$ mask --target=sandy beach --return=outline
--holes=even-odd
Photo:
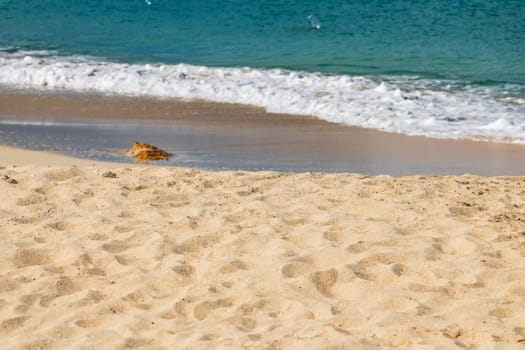
[[[166,349],[252,348],[257,349],[364,349],[389,348],[438,349],[464,348],[479,349],[522,349],[525,342],[525,177],[429,176],[394,177],[347,174],[255,172],[208,172],[193,169],[94,163],[41,152],[25,151],[1,146],[0,151],[0,227],[1,231],[0,294],[0,340],[3,349],[116,349],[123,348]]]
[[[525,350],[525,1],[154,1],[4,1],[0,2],[0,350],[171,350],[244,349],[267,350]]]

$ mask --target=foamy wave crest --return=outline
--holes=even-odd
[[[267,70],[244,68],[213,68],[183,64],[171,65],[130,64],[106,62],[86,57],[66,57],[0,52],[0,84],[11,86],[96,92],[102,93],[196,99],[253,105],[263,107],[269,112],[311,115],[328,121],[411,135],[420,135],[443,138],[473,138],[506,142],[525,143],[525,107],[523,94],[518,95],[488,87],[483,88],[464,86],[458,89],[446,82],[393,78],[376,79],[344,75],[327,75],[277,69]]]

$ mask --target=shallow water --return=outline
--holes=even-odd
[[[525,173],[524,152],[522,146],[468,142],[466,146],[450,141],[434,141],[430,139],[405,137],[388,134],[378,136],[366,130],[356,131],[335,125],[326,127],[313,126],[308,121],[277,127],[262,127],[254,125],[237,128],[215,122],[212,127],[203,123],[137,124],[128,122],[114,123],[29,120],[18,119],[0,119],[0,138],[3,143],[25,148],[57,152],[81,158],[127,163],[132,160],[123,153],[125,149],[131,147],[133,140],[152,143],[174,154],[169,161],[156,162],[152,164],[191,167],[216,170],[271,170],[291,172],[319,171],[328,172],[352,172],[372,175],[385,174],[396,176],[427,173],[448,175],[469,173],[488,176],[495,175],[517,175]]]

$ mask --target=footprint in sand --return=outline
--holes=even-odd
[[[338,277],[338,271],[335,269],[331,269],[327,270],[314,272],[311,276],[311,280],[314,285],[318,291],[322,294],[327,297],[332,297],[332,287],[336,284]]]
[[[37,193],[32,193],[17,200],[16,205],[21,206],[29,206],[42,203],[46,201],[45,197]]]
[[[46,178],[52,181],[64,181],[83,174],[83,173],[78,167],[74,166],[69,169],[65,170],[55,170],[48,172],[43,176]]]
[[[248,268],[246,264],[240,260],[234,260],[229,263],[225,265],[220,268],[220,272],[224,274],[233,273],[240,270],[247,270]]]
[[[147,291],[138,289],[128,294],[126,297],[122,298],[123,301],[130,302],[131,306],[135,307],[136,308],[144,310],[148,310],[151,308],[151,304],[147,303],[147,301],[150,301],[149,293]]]
[[[14,217],[10,220],[18,224],[35,224],[43,220],[45,217],[42,212],[40,212],[35,215],[31,216],[27,216],[23,215]]]
[[[348,248],[349,253],[353,254],[357,254],[362,253],[368,250],[373,247],[374,244],[369,242],[362,241],[358,241],[358,242],[351,245]]]
[[[188,317],[188,309],[190,304],[194,302],[193,298],[190,296],[185,296],[187,297],[183,298],[174,304],[171,309],[170,309],[166,311],[161,314],[161,317],[167,319],[172,319],[177,317],[181,317],[185,319],[189,318]]]
[[[30,249],[25,249],[21,250],[18,250],[13,257],[13,261],[14,265],[18,268],[22,268],[30,266],[34,266],[43,265],[49,264],[52,260],[51,256],[44,251],[40,250]]]
[[[507,318],[511,318],[517,315],[519,312],[518,310],[507,308],[495,308],[497,309],[490,310],[488,314],[489,314],[489,316],[497,317],[499,319]]]
[[[302,262],[291,262],[293,263],[286,264],[282,269],[282,274],[287,278],[294,278],[302,276],[312,271],[313,267],[310,265],[306,263]]]
[[[240,330],[244,332],[249,332],[256,328],[257,324],[255,320],[253,319],[237,315],[230,318],[226,320],[235,326]]]
[[[195,272],[195,268],[192,266],[188,264],[184,263],[184,264],[179,265],[172,268],[173,271],[179,275],[185,278],[189,279],[193,276]]]
[[[114,240],[110,242],[102,245],[102,249],[110,253],[120,253],[130,248],[131,246],[124,241],[116,240]]]
[[[29,294],[21,297],[21,304],[18,305],[15,310],[18,312],[23,313],[29,311],[39,297],[39,295],[37,294]]]
[[[91,258],[88,254],[82,254],[78,260],[75,264],[75,265],[84,268],[81,270],[91,275],[105,276],[106,272],[102,269],[94,265],[94,264]]]
[[[467,237],[446,237],[444,238],[436,239],[434,243],[439,245],[439,250],[443,252],[444,254],[456,256],[460,255],[465,256],[474,253],[476,250],[481,249],[481,246],[477,244]]]
[[[345,266],[351,270],[356,277],[363,280],[374,281],[376,276],[368,272],[367,268],[361,264],[350,264]]]
[[[43,349],[47,350],[48,349],[52,349],[52,341],[45,339],[47,340],[39,340],[24,344],[19,348],[21,349]]]
[[[417,302],[405,297],[399,296],[389,296],[383,298],[380,302],[384,309],[397,312],[408,313],[412,310],[416,309],[420,306]]]
[[[81,306],[85,306],[89,305],[98,304],[102,302],[106,297],[104,294],[97,290],[90,290],[84,298],[79,301],[78,305]]]
[[[97,327],[100,325],[100,321],[96,319],[83,319],[75,322],[75,323],[78,327],[85,328],[92,328]]]
[[[17,317],[8,319],[5,320],[0,323],[0,332],[5,333],[9,333],[23,326],[23,324],[30,318],[27,316],[21,316]]]
[[[398,264],[393,264],[391,269],[393,273],[399,277],[403,275],[407,272],[408,269],[407,268],[404,264],[396,263]]]
[[[199,252],[201,249],[206,248],[212,247],[214,245],[219,242],[220,237],[214,233],[210,235],[202,236],[197,236],[187,240],[173,248],[173,252],[176,254],[185,254],[190,253],[190,254]]]
[[[20,284],[19,279],[9,279],[5,277],[0,277],[0,293],[13,291],[14,290],[18,288],[19,284]]]
[[[142,348],[150,346],[154,341],[153,339],[143,338],[127,338],[125,343],[125,347],[128,348]]]
[[[41,297],[39,305],[43,307],[49,307],[54,300],[63,296],[71,294],[79,290],[78,285],[72,280],[68,277],[63,276],[56,282],[54,288],[55,292],[51,294],[45,295]]]
[[[332,247],[339,247],[344,244],[344,235],[342,232],[338,231],[328,231],[323,233],[324,238],[331,242]]]
[[[78,206],[80,206],[84,200],[88,199],[89,198],[93,198],[95,195],[93,191],[94,190],[89,189],[84,191],[80,194],[75,194],[73,195],[73,199],[72,201]]]
[[[456,290],[452,287],[448,285],[447,286],[433,287],[426,285],[419,284],[415,283],[411,283],[408,288],[412,291],[418,293],[436,293],[449,297],[454,297],[456,294]]]
[[[49,227],[54,230],[59,231],[64,231],[71,227],[71,225],[65,222],[59,221],[46,225]]]
[[[234,298],[223,298],[218,300],[210,301],[206,301],[199,304],[194,308],[194,315],[197,320],[203,320],[208,317],[208,314],[214,310],[220,308],[228,308],[234,305]]]

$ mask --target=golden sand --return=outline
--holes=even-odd
[[[236,348],[275,349],[475,348],[522,349],[525,341],[525,177],[427,176],[400,177],[313,173],[293,174],[270,172],[209,172],[190,169],[78,163],[71,159],[69,165],[49,166],[38,165],[4,166],[0,169],[0,342],[2,349],[105,349],[126,348],[167,349],[180,348],[195,349]],[[65,158],[55,157],[53,164],[61,164]]]

